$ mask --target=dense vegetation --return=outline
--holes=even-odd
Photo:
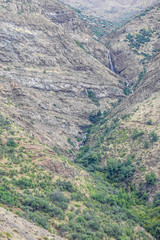
[[[159,232],[157,227],[159,223],[157,211],[159,211],[159,194],[156,195],[152,206],[148,207],[146,200],[147,196],[140,189],[136,189],[131,182],[132,177],[135,170],[134,161],[134,156],[130,155],[125,162],[117,159],[108,159],[107,165],[100,167],[100,162],[103,155],[97,150],[105,138],[100,135],[95,147],[96,153],[87,143],[91,133],[104,124],[106,124],[106,117],[102,116],[100,110],[98,114],[98,119],[94,125],[88,129],[88,134],[86,142],[77,157],[76,162],[80,163],[92,174],[92,179],[88,180],[82,184],[83,191],[74,184],[75,180],[71,183],[68,179],[65,179],[60,176],[55,178],[53,173],[41,167],[34,163],[34,154],[30,151],[26,150],[22,143],[27,140],[23,137],[17,137],[17,134],[23,130],[15,130],[15,126],[2,116],[0,116],[0,133],[6,138],[0,141],[0,174],[1,178],[0,191],[0,203],[5,206],[11,209],[15,209],[18,215],[36,223],[52,232],[55,231],[71,240],[75,239],[80,240],[84,239],[91,240],[107,239],[109,237],[122,240],[129,239],[146,239],[150,239],[144,232],[140,230],[135,233],[134,228],[138,222],[154,235],[158,237]],[[119,124],[119,119],[114,119],[112,124],[105,127],[105,134],[108,140],[114,139],[113,134]],[[147,184],[155,184],[155,180],[152,173],[146,176]],[[34,145],[34,139],[30,136],[28,142]],[[48,156],[46,150],[42,148],[43,152],[42,157]],[[142,135],[136,132],[133,138],[138,138]],[[150,137],[150,142],[156,136],[152,133]],[[106,111],[105,116],[108,116]]]
[[[88,129],[87,139],[85,140],[84,145],[79,152],[75,161],[83,166],[93,175],[95,179],[99,178],[103,182],[107,183],[109,187],[113,186],[118,196],[112,195],[112,204],[110,199],[104,194],[98,193],[91,197],[103,204],[109,203],[113,205],[116,204],[125,212],[131,221],[136,221],[154,236],[158,239],[160,238],[160,234],[159,229],[160,225],[159,212],[160,214],[159,194],[156,195],[151,205],[147,202],[149,195],[150,189],[156,185],[157,181],[157,176],[153,171],[146,173],[146,169],[141,158],[140,161],[143,163],[140,163],[136,154],[139,150],[148,149],[159,139],[155,132],[151,132],[148,135],[145,131],[136,129],[136,128],[131,131],[125,129],[121,123],[121,121],[128,121],[131,115],[122,115],[120,119],[114,116],[112,121],[105,114],[97,115],[99,116],[96,121],[91,119],[93,124]],[[142,175],[143,173],[145,177],[145,181],[135,185],[133,179],[134,173],[140,170]],[[127,154],[127,144],[131,148],[131,152]],[[150,118],[146,124],[148,125],[152,125],[152,121]]]

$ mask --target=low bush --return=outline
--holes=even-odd
[[[152,119],[148,119],[150,120],[147,120],[147,123],[146,121],[147,125],[152,125]]]
[[[10,147],[16,148],[18,146],[16,142],[15,142],[13,138],[9,138],[6,144],[9,148]]]
[[[46,202],[48,201],[42,198],[30,196],[30,197],[25,198],[23,202],[24,207],[25,206],[29,206],[32,210],[33,212],[38,210],[39,211],[50,212],[51,207],[50,206],[48,202]]]
[[[134,131],[132,135],[132,139],[135,140],[139,137],[143,135],[144,133],[144,131],[140,131],[140,132],[136,129],[134,129]]]
[[[21,177],[19,180],[15,181],[15,185],[21,188],[21,189],[34,188],[35,186],[35,185],[32,180],[32,179],[27,178],[25,177]]]
[[[9,206],[10,207],[17,206],[17,208],[20,204],[19,200],[16,196],[15,193],[13,193],[8,190],[7,189],[5,186],[0,186],[0,202],[3,204],[5,204]]]
[[[121,182],[123,181],[127,183],[130,182],[133,175],[135,171],[135,166],[133,165],[131,160],[127,160],[123,162],[121,160],[115,159],[109,159],[108,158],[106,168],[105,166],[104,171],[105,173],[107,178],[114,182]]]
[[[99,122],[101,118],[101,114],[102,116],[100,109],[97,113],[93,112],[90,114],[89,119],[91,122],[95,124]]]
[[[146,140],[144,144],[144,148],[148,149],[149,147],[149,141]]]
[[[55,191],[55,192],[50,193],[49,197],[52,202],[58,207],[62,208],[60,209],[66,210],[68,208],[68,204],[70,201],[70,199],[63,194],[63,193],[59,191]]]
[[[154,185],[155,185],[157,178],[156,174],[152,171],[152,172],[149,173],[145,175],[145,177],[147,185],[153,186]]]
[[[33,212],[35,213],[31,212],[27,212],[27,218],[38,224],[40,226],[46,229],[49,229],[49,223],[48,218],[39,212]]]
[[[150,135],[151,142],[157,142],[158,140],[158,136],[155,132],[151,132]]]
[[[155,207],[159,207],[160,205],[160,192],[159,192],[155,194],[153,201],[153,206]]]
[[[97,97],[96,96],[95,92],[94,92],[91,90],[87,90],[88,96],[96,105],[99,105],[99,102]]]
[[[57,180],[56,181],[54,185],[60,189],[60,190],[65,191],[65,190],[72,193],[73,192],[75,191],[75,187],[73,187],[73,184],[69,181],[62,181],[59,179]]]

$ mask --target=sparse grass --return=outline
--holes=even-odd
[[[12,235],[10,233],[6,232],[5,231],[5,236],[6,234],[7,238],[11,239],[9,238],[12,238]]]

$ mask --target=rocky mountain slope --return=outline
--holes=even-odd
[[[160,81],[159,77],[160,75],[159,69],[160,61],[160,53],[158,53],[149,64],[144,78],[134,93],[120,103],[115,109],[113,108],[112,112],[104,113],[104,116],[100,117],[91,118],[91,121],[96,124],[89,132],[89,135],[85,144],[89,144],[89,148],[84,155],[82,159],[76,160],[81,162],[82,161],[85,166],[85,161],[92,150],[96,154],[100,154],[99,160],[104,167],[107,163],[108,159],[113,159],[118,158],[122,161],[127,161],[127,158],[133,157],[133,162],[137,165],[135,175],[132,180],[135,183],[139,184],[145,182],[145,175],[149,172],[153,171],[156,175],[157,181],[155,185],[147,189],[148,193],[150,192],[151,196],[160,191],[160,175],[159,146],[160,127],[159,116],[159,103]],[[97,137],[97,133],[99,133],[98,139]],[[90,164],[86,164],[87,167]]]
[[[160,165],[159,156],[160,148],[159,150],[160,123],[159,121],[160,117],[159,106],[160,100],[159,98],[160,94],[160,72],[159,68],[160,62],[160,52],[155,55],[155,56],[151,62],[148,66],[145,76],[141,83],[133,95],[128,98],[127,101],[123,102],[121,106],[121,111],[123,108],[123,113],[130,116],[124,125],[127,129],[138,129],[143,132],[149,136],[147,140],[146,136],[142,137],[141,143],[139,143],[138,149],[135,151],[140,155],[136,158],[141,159],[140,166],[144,165],[143,166],[147,170],[141,171],[141,166],[139,169],[134,180],[136,182],[144,181],[146,173],[152,171],[156,174],[158,182],[154,187],[150,189],[151,195],[152,197],[155,193],[160,191]],[[139,146],[142,145],[142,148]]]
[[[0,77],[1,81],[1,100],[7,114],[19,124],[27,129],[36,137],[47,143],[58,146],[63,150],[71,147],[68,139],[72,139],[73,145],[78,148],[76,137],[81,137],[82,129],[81,131],[80,126],[89,124],[88,117],[91,111],[106,107],[113,101],[123,95],[122,88],[118,82],[118,77],[106,67],[108,64],[108,53],[105,47],[91,38],[90,34],[73,12],[56,1],[51,1],[47,0],[39,2],[34,1],[1,1],[1,11],[0,15],[1,29]],[[13,105],[8,109],[7,104]]]
[[[136,18],[117,31],[114,35],[111,36],[110,41],[110,49],[113,55],[113,59],[116,65],[117,73],[126,78],[126,79],[131,85],[141,81],[148,63],[151,59],[160,49],[160,29],[159,25],[160,11],[160,6],[159,4],[154,7],[152,7],[136,17]],[[108,39],[105,41],[108,42]]]
[[[137,194],[142,199],[150,203],[150,206],[146,216],[144,213],[144,219],[148,216],[153,216],[152,223],[144,220],[144,224],[146,228],[151,233],[158,239],[160,238],[158,231],[160,224],[158,214],[159,216],[159,205],[160,179],[160,161],[159,157],[160,149],[160,123],[159,119],[160,99],[160,81],[159,77],[160,53],[157,53],[148,66],[144,78],[133,94],[129,96],[110,112],[105,112],[101,117],[97,115],[92,117],[91,120],[93,124],[88,130],[87,138],[83,147],[77,157],[75,161],[86,168],[88,171],[93,172],[97,175],[108,181],[116,186],[123,187],[128,191]],[[132,205],[132,210],[134,209],[141,218],[143,223],[142,217],[144,208],[139,206],[137,209]],[[153,209],[155,200],[157,201],[156,208]]]
[[[126,25],[126,30],[122,29],[117,32],[110,44],[110,52],[106,49],[104,45],[92,39],[92,34],[78,18],[74,12],[57,1],[49,0],[38,1],[37,0],[1,1],[0,22],[0,112],[0,202],[1,206],[0,211],[0,239],[32,239],[101,240],[147,240],[160,239],[160,221],[159,217],[160,207],[160,187],[159,142],[160,136],[159,107],[159,66],[160,62],[158,21],[159,15],[159,6],[154,7]],[[117,45],[120,49],[124,45],[124,52],[118,57]],[[108,68],[113,63],[119,76]],[[126,70],[120,72],[120,57]],[[128,55],[128,62],[136,67],[130,69],[125,59]],[[149,28],[145,28],[144,21],[146,21]],[[132,92],[132,81],[135,87]],[[152,58],[147,56],[152,53]],[[139,28],[135,31],[137,24]]]

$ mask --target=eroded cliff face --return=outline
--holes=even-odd
[[[145,71],[145,69],[153,56],[160,50],[160,38],[159,40],[160,32],[159,24],[160,10],[160,6],[158,5],[144,12],[137,17],[115,33],[110,39],[110,49],[113,55],[112,55],[114,60],[116,69],[118,74],[122,76],[131,83],[134,84],[141,80],[140,73]]]
[[[0,80],[1,78],[1,111],[5,112],[16,122],[30,131],[33,135],[46,143],[53,145],[57,145],[62,149],[70,148],[71,146],[67,139],[71,137],[76,149],[79,147],[75,137],[81,136],[82,131],[80,126],[89,124],[88,119],[90,112],[94,111],[98,111],[99,108],[103,109],[109,106],[110,102],[115,101],[121,96],[123,96],[122,88],[118,82],[118,77],[103,65],[108,65],[108,53],[104,46],[91,39],[91,33],[87,34],[88,31],[72,11],[55,1],[34,1],[2,1],[0,17],[1,27]],[[88,97],[88,90],[91,90],[99,101],[99,106]],[[101,61],[96,59],[102,59]]]

